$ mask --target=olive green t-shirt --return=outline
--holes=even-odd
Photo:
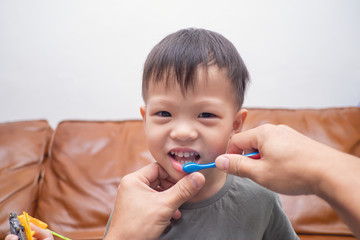
[[[160,239],[203,239],[258,240],[262,239],[275,240],[286,240],[299,239],[293,229],[287,217],[281,208],[281,204],[278,195],[257,184],[249,179],[236,177],[232,175],[228,175],[225,183],[221,190],[213,196],[205,201],[194,203],[186,203],[181,206],[180,210],[182,214],[180,219],[172,222],[170,226],[161,235]]]
[[[227,175],[226,182],[219,192],[210,198],[201,202],[193,203],[186,203],[179,208],[182,214],[180,220],[171,220],[171,225],[166,228],[159,239],[205,239],[238,240],[288,240],[299,239],[282,209],[278,195],[246,178],[241,178],[231,175]],[[111,219],[111,215],[106,228],[107,232]]]

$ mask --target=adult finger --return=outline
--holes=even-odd
[[[139,180],[143,182],[147,185],[152,187],[155,186],[155,187],[159,185],[160,181],[167,179],[169,179],[169,176],[163,168],[157,163],[152,163],[133,173],[134,174],[135,174]]]
[[[49,230],[45,229],[43,229],[31,223],[30,222],[31,226],[31,230],[35,232],[33,236],[34,238],[42,240],[54,240],[54,238],[52,234]]]
[[[234,154],[239,154],[243,152],[243,150],[250,149],[258,149],[258,138],[259,130],[260,129],[256,128],[255,129],[251,129],[243,132],[238,133],[232,136],[227,151],[227,153]]]
[[[197,194],[200,189],[202,188],[205,183],[205,178],[201,173],[197,172],[191,174],[186,176],[178,181],[174,186],[163,192],[166,196],[170,205],[173,209],[177,209],[177,208]]]
[[[217,168],[226,172],[230,174],[235,175],[241,177],[253,178],[254,176],[254,172],[255,172],[257,168],[258,170],[261,163],[259,160],[254,160],[239,154],[224,154],[216,158],[215,163]]]

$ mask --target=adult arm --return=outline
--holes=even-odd
[[[247,177],[264,186],[274,191],[281,193],[290,195],[305,194],[315,194],[325,200],[330,204],[358,238],[360,238],[360,208],[358,203],[360,202],[360,159],[354,156],[339,151],[311,139],[286,126],[281,125],[277,126],[267,124],[235,135],[233,136],[228,150],[229,154],[222,155],[216,159],[216,166],[220,169],[232,174],[242,177]],[[238,154],[245,150],[250,150],[253,149],[258,149],[262,159],[254,160]]]

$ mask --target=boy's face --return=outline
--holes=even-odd
[[[173,85],[166,87],[164,80],[158,83],[150,82],[145,101],[147,106],[141,108],[141,113],[145,123],[145,128],[149,150],[155,159],[168,173],[173,179],[178,180],[186,174],[182,170],[182,165],[188,162],[194,162],[202,164],[213,162],[217,156],[225,153],[231,136],[234,132],[240,130],[243,122],[246,116],[246,110],[242,110],[238,111],[236,105],[231,84],[226,75],[226,71],[221,71],[217,66],[209,66],[207,76],[202,67],[198,72],[196,83],[193,89],[189,89],[184,96],[181,91],[180,87],[174,80]],[[212,175],[213,169],[202,170],[205,175]]]

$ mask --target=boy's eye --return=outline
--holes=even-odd
[[[165,111],[160,111],[155,114],[156,116],[165,117],[171,117],[171,114],[169,112]]]
[[[197,117],[202,118],[212,118],[216,117],[216,115],[211,113],[206,112],[199,114],[199,116]]]

